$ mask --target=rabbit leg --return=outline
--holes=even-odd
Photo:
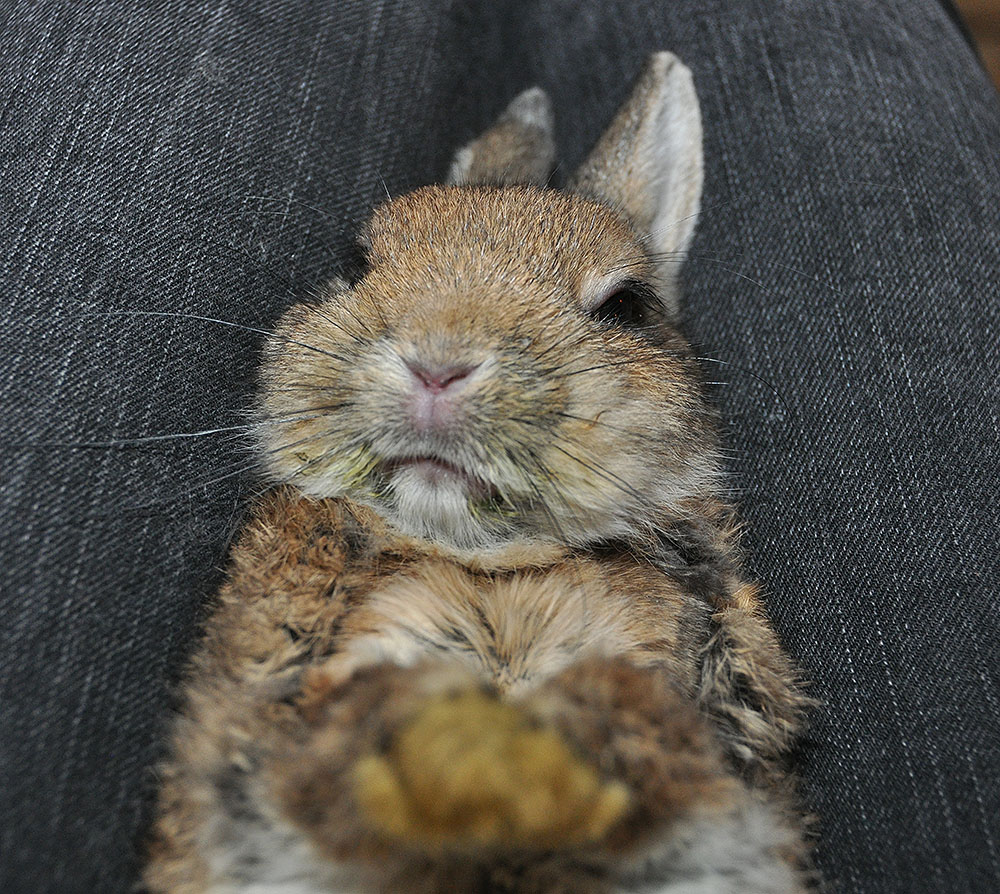
[[[599,865],[613,883],[611,891],[663,894],[793,894],[805,890],[799,817],[779,800],[747,786],[717,741],[717,733],[657,668],[640,668],[619,659],[585,659],[551,680],[526,701],[530,711],[557,730],[576,751],[593,756],[604,775],[625,785],[630,805],[622,819],[581,862]]]

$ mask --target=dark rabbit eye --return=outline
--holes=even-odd
[[[644,283],[636,282],[627,282],[622,284],[597,307],[591,311],[591,317],[607,325],[633,329],[642,328],[649,324],[656,298],[651,288]]]

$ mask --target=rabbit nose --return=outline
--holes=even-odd
[[[435,364],[428,362],[405,361],[413,377],[412,389],[405,402],[407,418],[417,432],[443,431],[461,422],[464,417],[462,385],[482,364]]]
[[[466,365],[431,366],[431,365],[407,361],[406,365],[414,376],[424,387],[429,392],[435,394],[441,393],[465,379],[478,368],[478,364]]]

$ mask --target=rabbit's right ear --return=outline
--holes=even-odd
[[[690,70],[672,53],[661,52],[651,55],[630,96],[570,183],[571,190],[610,204],[625,215],[658,262],[662,291],[669,313],[677,314],[676,277],[679,265],[692,239],[701,199],[703,175],[702,125],[699,105]]]
[[[550,101],[544,90],[535,86],[523,92],[515,98],[491,128],[456,152],[446,183],[453,185],[472,184],[510,185],[527,183],[542,185],[546,182],[552,170],[555,152],[553,120]]]

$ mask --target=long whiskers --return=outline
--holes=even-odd
[[[270,417],[250,422],[229,426],[223,426],[191,432],[182,432],[95,441],[34,441],[22,442],[24,446],[38,448],[54,447],[76,449],[128,447],[163,442],[208,437],[220,434],[248,434],[262,427],[325,418],[329,413],[343,408],[348,402],[318,406],[277,417]]]
[[[197,314],[173,311],[113,310],[107,311],[84,311],[81,316],[122,316],[175,318],[199,321],[263,335],[283,341],[326,356],[344,363],[346,358],[332,351],[261,328]]]

